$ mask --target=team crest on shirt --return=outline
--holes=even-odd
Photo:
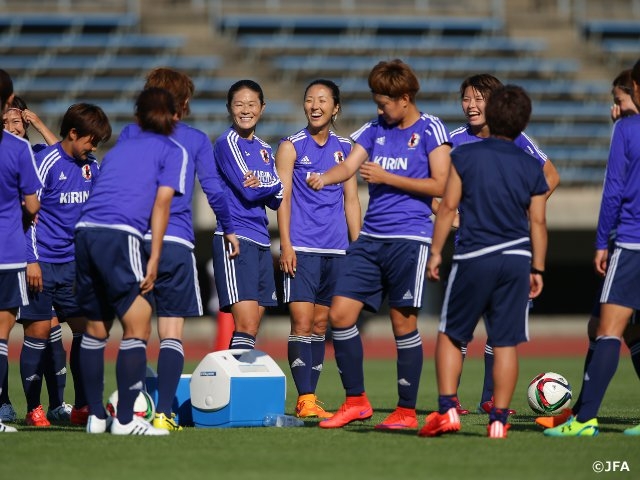
[[[90,165],[86,164],[82,166],[82,175],[85,180],[91,180],[92,176],[92,173]]]
[[[411,148],[415,148],[418,144],[420,141],[420,135],[414,132],[415,133],[412,133],[411,137],[408,142],[408,146]]]
[[[344,161],[344,153],[341,151],[338,151],[334,152],[334,159],[336,163],[340,163]]]
[[[264,163],[268,165],[270,162],[270,157],[269,152],[265,149],[261,149],[260,152],[261,158],[263,159]]]

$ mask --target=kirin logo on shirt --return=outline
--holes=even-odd
[[[420,141],[420,135],[414,132],[415,133],[412,133],[411,137],[408,142],[408,146],[411,148],[415,148],[418,144]]]
[[[260,152],[261,158],[263,159],[264,163],[268,165],[270,162],[270,157],[269,152],[265,149],[261,149]]]
[[[82,175],[85,180],[91,180],[92,176],[92,173],[90,165],[86,164],[82,166]]]
[[[340,163],[344,161],[344,153],[341,151],[338,151],[334,152],[334,158],[336,163]]]

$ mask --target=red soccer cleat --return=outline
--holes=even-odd
[[[38,406],[26,414],[25,420],[27,425],[38,427],[48,427],[51,425],[43,409],[42,405],[38,405]]]
[[[489,438],[507,438],[507,432],[510,427],[510,424],[504,424],[497,420],[487,426],[487,433]]]
[[[380,423],[375,426],[375,429],[382,430],[412,429],[418,428],[418,422],[415,409],[400,407],[398,407]]]
[[[426,423],[418,433],[419,436],[424,437],[431,437],[438,436],[444,433],[455,432],[460,430],[461,426],[459,417],[456,408],[450,408],[446,413],[442,414],[437,412],[433,412],[426,417]]]
[[[365,394],[361,396],[348,396],[345,401],[336,413],[330,418],[322,420],[317,424],[322,428],[340,428],[354,421],[360,421],[368,419],[373,415],[373,410]]]

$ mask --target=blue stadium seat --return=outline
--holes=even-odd
[[[0,31],[9,29],[18,30],[22,33],[45,33],[64,32],[73,27],[83,32],[112,32],[122,29],[131,29],[139,25],[139,16],[132,13],[118,13],[88,14],[84,13],[62,14],[48,12],[43,14],[31,13],[4,13],[0,14]]]
[[[640,40],[640,23],[636,20],[621,20],[599,19],[585,21],[581,25],[581,30],[584,37],[590,39],[600,40],[618,38],[626,38]]]
[[[572,59],[563,59],[559,60],[534,58],[476,57],[459,56],[454,58],[448,57],[405,57],[404,59],[418,74],[430,72],[445,75],[466,75],[470,72],[477,72],[490,71],[498,75],[524,76],[567,75],[578,73],[579,65],[577,61]],[[318,55],[285,55],[273,60],[274,67],[290,75],[297,76],[313,75],[320,73],[331,74],[348,72],[353,75],[362,75],[369,71],[381,58],[376,56]]]
[[[376,33],[380,34],[437,33],[453,35],[467,35],[496,34],[502,31],[505,23],[500,19],[491,17],[436,17],[352,15],[257,15],[239,14],[237,15],[224,15],[218,19],[218,26],[220,30],[237,34],[290,32],[295,33],[319,33],[332,34],[352,31]]]
[[[11,53],[34,52],[44,53],[45,51],[60,50],[77,53],[88,51],[101,51],[106,50],[129,51],[134,50],[152,53],[165,50],[175,50],[183,46],[185,41],[183,36],[154,35],[131,33],[118,34],[102,33],[86,33],[82,34],[66,33],[32,33],[30,34],[8,34],[0,37],[0,51],[7,51]]]
[[[456,53],[463,51],[468,54],[489,54],[500,52],[507,54],[529,54],[542,52],[547,46],[545,41],[537,39],[514,39],[503,36],[429,36],[401,34],[395,35],[353,35],[349,34],[339,35],[326,35],[321,34],[246,34],[239,37],[238,42],[241,46],[260,53],[299,53],[312,51],[325,53],[360,52],[383,54],[390,52],[399,53],[426,52]]]
[[[10,71],[22,71],[27,73],[31,70],[41,72],[77,72],[81,71],[88,72],[103,72],[115,75],[127,73],[143,73],[154,67],[167,66],[184,70],[190,74],[214,71],[220,64],[220,58],[216,56],[179,56],[173,53],[165,53],[157,56],[143,55],[82,55],[78,54],[54,56],[42,55],[11,55],[2,60],[4,68]]]

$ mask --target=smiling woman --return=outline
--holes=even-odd
[[[221,311],[232,312],[235,328],[229,348],[254,348],[262,316],[267,306],[277,306],[277,300],[270,245],[266,207],[277,210],[282,199],[282,185],[275,169],[275,163],[270,145],[255,135],[257,125],[265,109],[264,95],[261,86],[252,80],[246,79],[234,83],[227,93],[227,108],[233,124],[215,141],[214,150],[217,166],[241,247],[241,256],[233,258],[223,239],[221,225],[217,227],[213,243],[213,255],[216,287],[219,297]]]
[[[359,170],[362,177],[369,185],[369,204],[360,236],[349,248],[334,293],[329,313],[336,359],[346,393],[346,400],[335,415],[319,423],[321,428],[340,428],[355,420],[371,418],[373,412],[364,389],[363,350],[361,338],[356,323],[363,307],[376,312],[387,295],[397,354],[398,398],[397,408],[375,428],[382,429],[416,428],[418,424],[415,409],[423,359],[422,341],[417,327],[417,318],[422,302],[426,259],[433,229],[431,218],[431,198],[442,196],[450,164],[450,143],[445,127],[438,118],[420,112],[415,103],[419,82],[411,67],[400,60],[379,62],[369,73],[368,83],[380,115],[352,134],[355,145],[345,160],[322,174],[312,173],[306,181],[313,190],[322,191],[351,177]]]
[[[361,228],[361,211],[357,191],[357,181],[355,175],[342,184],[329,186],[321,192],[315,192],[306,185],[306,179],[313,173],[322,173],[345,160],[351,149],[351,141],[337,135],[331,128],[340,110],[340,90],[331,80],[318,79],[310,83],[305,90],[303,107],[308,122],[306,127],[280,142],[276,155],[276,164],[284,189],[283,201],[277,213],[281,247],[280,268],[283,273],[284,303],[288,304],[291,317],[291,326],[288,342],[288,355],[291,371],[298,393],[296,415],[300,417],[332,417],[318,404],[315,392],[325,356],[325,334],[327,329],[329,308],[335,285],[350,241],[355,241]]]

